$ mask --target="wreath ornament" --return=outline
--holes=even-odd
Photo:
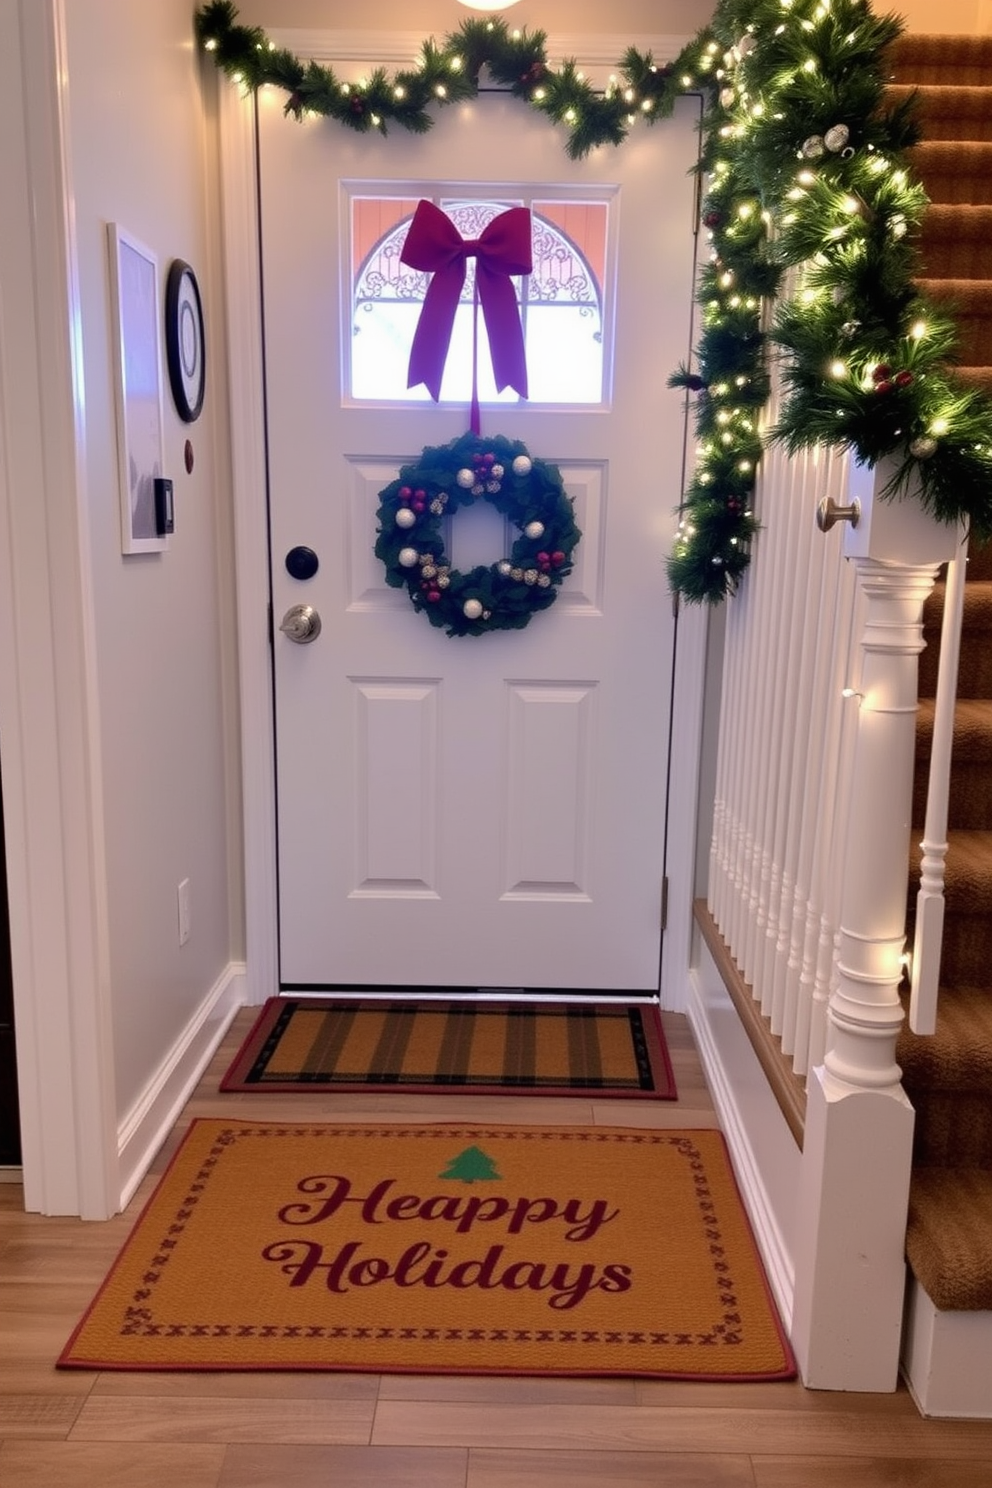
[[[385,564],[387,585],[406,588],[415,609],[424,612],[432,625],[446,629],[449,636],[479,636],[495,630],[522,630],[534,614],[553,605],[563,580],[571,572],[573,553],[581,535],[558,467],[531,457],[523,443],[499,436],[485,437],[468,432],[447,445],[425,448],[418,462],[401,467],[398,477],[381,491],[375,554]],[[445,519],[479,500],[488,501],[519,530],[510,552],[488,566],[479,565],[464,573],[452,567],[446,552]]]

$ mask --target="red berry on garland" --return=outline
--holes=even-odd
[[[441,599],[441,594],[439,590],[434,589],[429,591],[426,597],[429,603],[437,602]]]
[[[566,556],[564,552],[560,550],[556,550],[551,555],[551,561],[554,566],[560,566],[566,561]]]
[[[401,502],[408,503],[413,494],[411,488],[407,486],[404,486],[399,489],[398,495]]]
[[[876,383],[890,378],[892,371],[892,367],[886,363],[881,363],[876,365],[871,374],[873,379]]]
[[[714,210],[710,210],[704,214],[702,220],[704,226],[710,229],[714,229],[720,226],[723,220],[723,216],[721,212]]]
[[[520,78],[521,83],[525,85],[530,85],[538,83],[544,78],[546,71],[546,65],[540,61],[535,61],[527,71]]]
[[[891,394],[895,387],[895,383],[887,378],[877,382],[874,390],[876,394],[883,395]]]
[[[537,553],[536,557],[536,561],[540,564],[544,565],[550,562],[550,555],[546,552],[542,551]]]
[[[907,370],[902,370],[896,374],[894,381],[897,387],[902,388],[910,386],[914,381],[914,374]]]
[[[363,114],[365,110],[365,105],[362,99],[358,97],[351,97],[349,105],[350,109],[354,114],[359,115]]]

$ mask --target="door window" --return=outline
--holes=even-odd
[[[600,406],[608,402],[604,293],[609,247],[609,204],[606,200],[482,199],[438,194],[433,200],[450,217],[464,239],[477,239],[492,219],[511,206],[529,205],[532,213],[532,274],[514,280],[525,336],[530,402],[562,406]],[[406,387],[409,352],[430,277],[401,263],[401,252],[418,199],[364,195],[357,191],[351,195],[350,230],[350,360],[343,381],[353,403],[426,401],[430,396],[424,386]],[[441,392],[442,401],[467,402],[471,391],[474,260],[470,258],[452,335]],[[495,392],[483,318],[479,318],[479,393],[484,402],[516,403],[519,396],[511,389]]]

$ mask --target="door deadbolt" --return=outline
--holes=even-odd
[[[296,644],[307,644],[315,640],[321,631],[321,619],[319,613],[311,605],[297,604],[287,610],[280,625],[280,631]]]

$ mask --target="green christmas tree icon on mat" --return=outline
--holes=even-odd
[[[497,1171],[495,1161],[476,1146],[470,1146],[457,1155],[439,1176],[440,1178],[459,1179],[468,1183],[480,1180],[487,1181],[500,1180],[501,1176]]]

